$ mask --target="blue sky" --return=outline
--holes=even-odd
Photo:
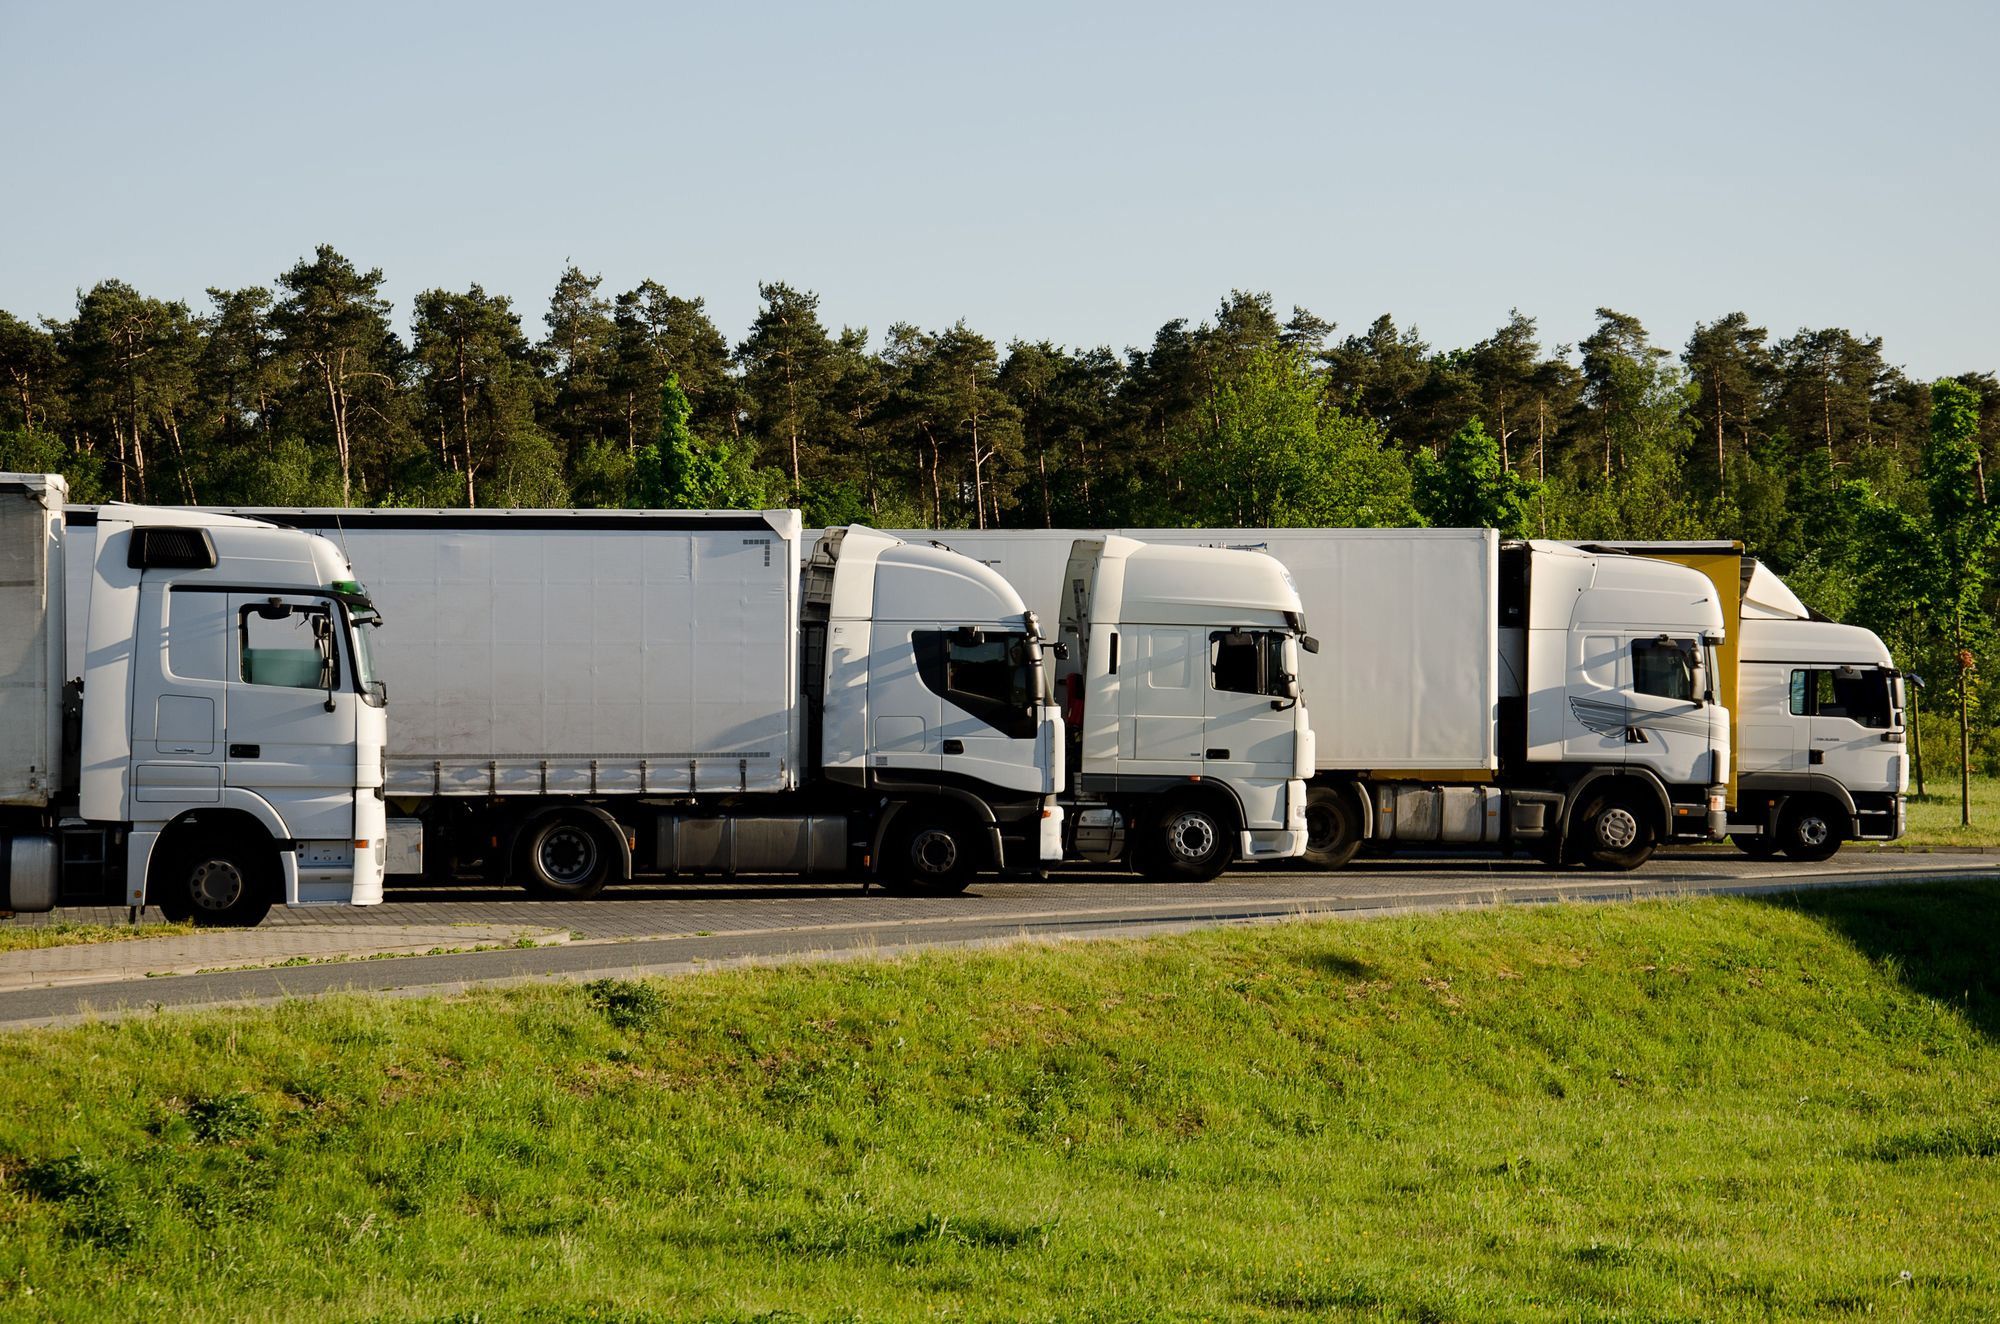
[[[1889,358],[1923,376],[2000,367],[1994,64],[2000,9],[1974,5],[1489,5],[973,5],[65,4],[0,0],[0,105],[10,126],[0,153],[0,306],[21,315],[66,315],[78,288],[110,276],[201,305],[205,286],[265,283],[321,241],[386,272],[401,326],[418,289],[479,283],[512,296],[534,335],[557,272],[571,259],[618,290],[649,276],[707,305],[733,339],[753,315],[760,278],[819,290],[826,320],[883,331],[895,319],[1078,344],[1143,345],[1166,319],[1206,317],[1231,287],[1270,291],[1355,331],[1386,310],[1442,346],[1474,342],[1520,306],[1554,343],[1587,334],[1599,303],[1641,316],[1660,342],[1678,348],[1693,324],[1741,307],[1776,335],[1831,324],[1885,336]]]

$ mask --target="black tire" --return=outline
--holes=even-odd
[[[1355,804],[1351,788],[1334,786],[1312,786],[1308,788],[1306,810],[1307,846],[1303,859],[1311,867],[1326,870],[1338,869],[1349,863],[1361,849],[1361,816]]]
[[[1590,868],[1605,871],[1628,871],[1638,868],[1651,858],[1657,846],[1657,834],[1649,808],[1629,793],[1613,791],[1596,797],[1576,818],[1571,832],[1569,856]]]
[[[605,823],[591,815],[562,812],[532,824],[525,833],[520,850],[520,866],[526,891],[537,898],[555,900],[584,900],[598,895],[612,879],[620,845],[611,839]]]
[[[1791,801],[1782,815],[1776,844],[1788,858],[1803,862],[1822,862],[1837,853],[1846,835],[1846,816],[1835,803],[1821,796],[1805,796]]]
[[[148,894],[167,919],[207,927],[253,927],[265,919],[277,897],[279,870],[275,850],[267,843],[253,843],[227,836],[172,845],[166,858],[152,874]]]
[[[1208,881],[1216,878],[1233,860],[1236,853],[1236,831],[1233,817],[1213,799],[1186,797],[1170,801],[1154,814],[1145,828],[1136,859],[1142,874],[1153,881]]]
[[[1780,843],[1776,838],[1762,834],[1731,834],[1729,840],[1739,849],[1753,858],[1766,859],[1774,857],[1780,849]]]
[[[915,805],[905,808],[892,825],[881,862],[881,878],[885,890],[908,895],[948,896],[962,893],[971,881],[983,852],[978,836],[966,818],[948,811]]]

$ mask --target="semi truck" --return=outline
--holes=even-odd
[[[1050,655],[1064,652],[1013,586],[987,566],[926,540],[902,540],[856,526],[807,534],[797,512],[387,511],[260,510],[257,517],[334,537],[355,558],[396,629],[384,636],[378,660],[393,706],[387,777],[392,877],[446,879],[471,870],[551,896],[582,897],[640,873],[864,873],[903,890],[957,891],[976,870],[1029,873],[1074,854],[1098,860],[1130,846],[1154,877],[1207,878],[1236,860],[1296,856],[1305,841],[1299,742],[1310,739],[1303,706],[1290,694],[1211,708],[1206,680],[1176,696],[1188,741],[1144,768],[1092,761],[1087,792],[1065,773],[1070,750],[1051,688]],[[1298,596],[1270,558],[1218,548],[1162,553],[1125,545],[1098,549],[1093,608],[1105,622],[1169,620],[1202,635],[1253,629],[1295,643],[1304,628]],[[1172,578],[1202,568],[1213,600],[1189,600]]]
[[[1904,680],[1885,645],[1872,631],[1815,616],[1777,574],[1736,541],[1724,542],[1620,542],[1588,545],[1602,552],[1635,554],[1685,565],[1709,577],[1724,602],[1728,638],[1718,650],[1721,697],[1735,716],[1734,767],[1728,817],[1729,840],[1753,856],[1784,855],[1804,862],[1830,858],[1846,840],[1892,841],[1904,834],[1909,767],[1905,747]]]
[[[1715,585],[1685,566],[1635,556],[1600,555],[1552,542],[1506,540],[1486,529],[1135,529],[1116,532],[1153,546],[1228,548],[1266,553],[1287,570],[1322,646],[1302,654],[1295,674],[1310,709],[1314,748],[1307,794],[1308,862],[1328,869],[1344,864],[1364,846],[1489,845],[1607,869],[1635,869],[1665,840],[1718,840],[1725,831],[1731,719],[1715,688],[1725,617]],[[1039,610],[1059,615],[1069,549],[1103,531],[958,530],[920,533],[995,567]]]
[[[0,911],[33,912],[75,904],[157,906],[171,918],[223,925],[254,925],[272,906],[369,905],[381,901],[384,880],[384,695],[370,668],[370,640],[381,619],[337,546],[323,537],[241,517],[120,505],[65,512],[66,485],[59,475],[0,473]]]

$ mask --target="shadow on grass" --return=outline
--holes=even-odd
[[[1343,979],[1368,980],[1376,976],[1376,968],[1367,963],[1330,951],[1314,951],[1302,957],[1301,963],[1321,974]]]
[[[1767,895],[1759,900],[1816,919],[1832,928],[1914,991],[1954,1006],[1989,1039],[2000,1039],[2000,879]]]

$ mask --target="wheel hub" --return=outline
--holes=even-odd
[[[243,875],[234,862],[226,859],[214,859],[198,863],[190,873],[190,891],[193,902],[201,910],[215,912],[224,911],[239,901],[244,893],[246,884]]]
[[[1803,845],[1816,848],[1825,844],[1831,836],[1831,827],[1826,819],[1817,815],[1808,815],[1800,820],[1796,834]]]
[[[950,873],[957,864],[959,853],[958,843],[950,832],[931,827],[919,833],[912,839],[911,860],[919,870],[929,875],[944,875]]]
[[[1192,861],[1204,860],[1213,850],[1216,843],[1216,832],[1213,824],[1204,814],[1185,812],[1172,817],[1168,825],[1168,840],[1170,848],[1180,857]]]
[[[579,883],[591,877],[598,862],[598,850],[593,834],[573,826],[560,826],[542,838],[538,851],[540,865],[547,876],[560,883]]]
[[[1602,812],[1597,818],[1595,832],[1600,845],[1611,850],[1623,850],[1631,847],[1638,838],[1640,829],[1636,816],[1628,809],[1622,806],[1614,806]]]

